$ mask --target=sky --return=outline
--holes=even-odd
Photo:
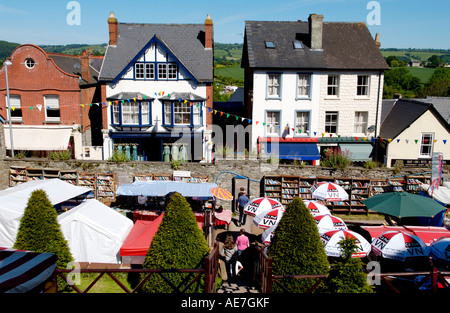
[[[76,0],[22,0],[10,1],[0,0],[0,40],[15,42],[22,44],[29,43],[39,45],[70,44],[96,44],[109,42],[107,19],[112,10],[120,23],[174,23],[178,24],[203,23],[209,13],[214,23],[214,41],[220,43],[243,43],[245,21],[307,21],[309,14],[323,14],[325,22],[365,22],[373,36],[379,32],[382,48],[418,48],[450,49],[450,0],[444,0],[315,0],[226,0],[222,1],[200,0]]]

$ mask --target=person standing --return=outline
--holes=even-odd
[[[236,275],[235,271],[237,256],[237,246],[235,243],[232,235],[228,234],[225,239],[221,253],[221,255],[225,257],[225,264],[227,276],[227,280],[232,280],[235,276]]]
[[[238,256],[240,256],[242,252],[250,246],[249,242],[249,238],[245,235],[245,231],[244,229],[240,229],[240,235],[237,237],[236,242],[237,247],[238,251]]]
[[[244,209],[245,205],[249,202],[249,197],[248,199],[245,189],[242,194],[239,198],[238,200],[239,216],[239,222],[240,226],[243,225],[245,225],[246,221],[246,214],[244,214]]]

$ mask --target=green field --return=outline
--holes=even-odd
[[[236,64],[232,66],[219,66],[214,69],[214,74],[217,75],[226,77],[230,77],[241,80],[244,80],[244,69],[240,67],[240,64]]]
[[[435,70],[435,68],[422,68],[408,67],[408,69],[413,76],[417,77],[422,81],[420,82],[424,83],[428,82],[429,78],[431,77]]]

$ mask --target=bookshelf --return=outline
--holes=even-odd
[[[398,191],[405,191],[404,186],[405,181],[403,178],[400,178],[396,179],[389,179],[388,182],[389,186],[389,190],[387,190],[391,192]]]
[[[61,170],[60,173],[60,177],[59,177],[61,180],[74,185],[78,185],[78,172],[75,170]]]
[[[263,187],[264,192],[264,196],[267,197],[273,198],[281,202],[281,184],[282,186],[281,180],[281,176],[264,176],[263,180],[264,182],[264,189]]]
[[[390,187],[387,179],[371,179],[371,184],[369,192],[369,195],[372,196],[383,193],[389,191],[389,187]]]
[[[143,173],[145,174],[135,174],[134,179],[134,181],[152,181],[153,179],[153,174],[147,173]]]
[[[299,177],[299,197],[306,200],[310,200],[313,199],[309,190],[315,184],[316,180],[316,178],[314,177]]]
[[[285,205],[289,204],[294,198],[299,196],[299,177],[297,176],[282,176],[281,179],[281,202],[284,206]]]
[[[12,187],[19,185],[26,182],[27,180],[26,172],[26,168],[24,167],[10,167],[9,178],[10,176],[10,181],[9,186]]]
[[[172,175],[170,174],[153,174],[153,180],[158,181],[171,181],[172,179]]]
[[[27,168],[26,171],[27,181],[38,180],[44,179],[43,178],[43,169],[31,168]]]
[[[417,175],[413,175],[409,176],[405,176],[405,191],[412,193],[419,193],[420,189],[420,185],[424,183],[429,184],[430,184],[431,180],[431,176]]]
[[[115,183],[115,174],[97,174],[96,179],[96,193],[97,199],[115,199],[115,192],[116,188]]]

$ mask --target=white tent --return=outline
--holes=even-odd
[[[21,219],[30,197],[33,191],[40,189],[44,190],[47,194],[50,201],[54,206],[73,198],[84,194],[90,192],[89,188],[82,187],[73,185],[58,179],[51,179],[49,180],[37,180],[31,181],[0,191],[0,247],[10,248],[14,245]]]
[[[58,221],[61,225],[61,229],[65,238],[68,242],[73,258],[77,262],[114,263],[119,263],[120,257],[119,252],[120,248],[127,237],[133,226],[133,222],[128,218],[109,207],[94,199],[89,199],[76,207],[58,216]]]
[[[428,195],[438,201],[447,205],[449,205],[450,203],[450,184],[447,182],[438,188],[439,189],[431,190],[430,185],[426,184],[421,184],[421,186],[420,186],[422,190],[428,193]]]

